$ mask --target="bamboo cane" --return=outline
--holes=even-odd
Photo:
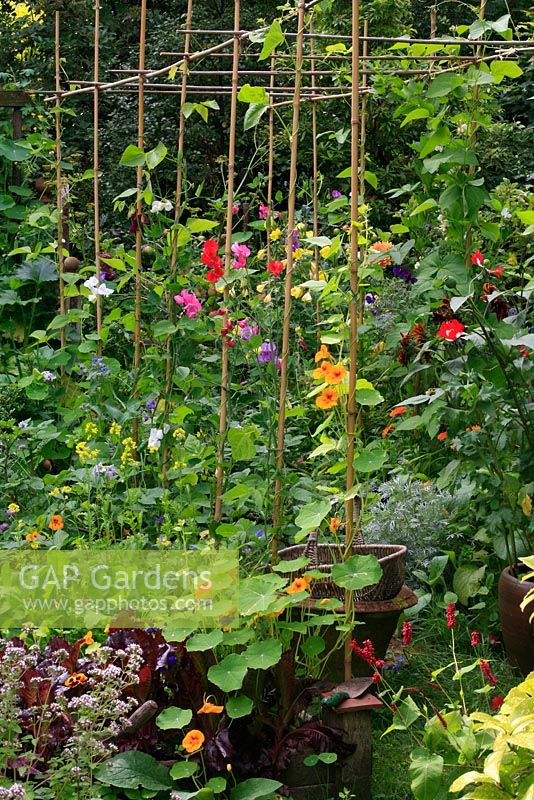
[[[477,124],[474,118],[474,112],[477,105],[479,94],[479,86],[476,82],[473,88],[473,117],[471,121],[470,140],[470,147],[474,148],[477,138]],[[470,258],[472,245],[472,226],[470,225],[466,228],[465,247],[465,261],[468,271],[471,266]],[[481,20],[485,20],[486,4],[486,0],[480,0],[480,5],[479,16]],[[481,58],[482,52],[482,43],[477,44],[476,53],[477,60],[484,60]],[[470,166],[468,172],[473,175],[475,171],[475,166]]]
[[[94,79],[95,83],[93,99],[93,165],[94,175],[93,182],[94,204],[94,227],[95,249],[95,265],[96,277],[99,282],[101,278],[100,218],[99,189],[99,62],[100,18],[100,0],[95,0],[94,45]],[[96,320],[98,340],[97,345],[98,356],[102,357],[102,342],[101,338],[102,324],[102,297],[97,293],[96,300]]]
[[[56,10],[55,15],[55,130],[56,139],[55,144],[56,168],[56,205],[58,213],[57,232],[57,252],[59,295],[59,311],[60,315],[65,315],[64,272],[64,191],[62,178],[61,159],[61,101],[60,64],[60,12]],[[61,350],[66,346],[65,327],[63,326],[60,332],[60,338]],[[62,380],[64,376],[64,366],[60,368]]]
[[[318,165],[317,115],[317,108],[316,103],[312,103],[312,155],[313,185],[313,233],[314,237],[318,237],[319,233],[319,206]],[[310,54],[311,60],[310,79],[311,93],[315,95],[317,86],[316,81],[316,74],[314,52],[315,42],[314,38],[310,38]],[[313,275],[315,280],[319,280],[319,265],[320,249],[316,244],[314,247]],[[321,341],[320,320],[321,320],[319,299],[316,302],[316,325],[317,343],[320,347]],[[313,13],[310,17],[309,28],[311,34],[313,34]]]
[[[347,403],[347,462],[346,485],[347,493],[353,488],[354,480],[355,431],[356,425],[356,386],[358,363],[358,316],[359,262],[358,239],[358,190],[359,186],[358,175],[359,162],[358,153],[360,118],[359,114],[360,48],[359,23],[359,0],[352,0],[352,86],[351,109],[351,243],[350,266],[350,329],[349,352],[349,385]],[[354,527],[359,524],[359,503],[355,504],[353,498],[346,500],[345,508],[346,514],[346,526],[345,557],[350,555],[354,534]],[[350,680],[352,669],[352,652],[350,646],[350,635],[345,641],[344,664],[345,679]],[[345,610],[349,620],[351,616],[353,607],[353,596],[351,591],[345,590]]]
[[[239,71],[240,37],[239,33],[240,15],[240,0],[234,0],[234,32],[231,105],[230,111],[228,165],[226,229],[225,240],[225,281],[229,276],[232,258],[232,239],[235,163],[236,128],[237,114],[237,102]],[[221,388],[219,425],[219,439],[216,478],[216,493],[214,515],[216,521],[221,520],[222,510],[222,494],[224,478],[224,451],[227,426],[229,380],[229,365],[227,336],[222,336],[222,343]],[[227,284],[225,284],[224,295],[224,306],[226,310],[229,293]],[[229,319],[227,311],[223,317],[225,327]]]
[[[268,149],[268,169],[267,192],[267,205],[269,209],[269,217],[267,226],[267,262],[271,261],[271,249],[270,230],[271,226],[270,222],[272,213],[273,195],[274,163],[274,88],[276,61],[276,56],[274,51],[271,55],[270,66],[270,71],[271,69],[268,117],[268,134],[269,138]]]
[[[290,140],[291,144],[290,172],[289,176],[287,258],[284,297],[283,336],[282,341],[278,428],[277,432],[276,473],[273,513],[274,534],[272,541],[273,556],[276,557],[281,509],[282,473],[284,462],[285,417],[288,375],[288,364],[290,333],[291,297],[293,262],[292,236],[295,222],[296,188],[297,180],[299,123],[300,119],[300,98],[302,78],[304,33],[306,4],[299,0],[298,9],[297,36],[292,131]]]
[[[183,162],[186,119],[184,113],[184,107],[187,96],[188,64],[188,55],[190,51],[190,34],[188,33],[185,38],[184,46],[185,56],[182,72],[179,113],[178,144],[174,214],[174,229],[171,235],[171,257],[170,276],[171,284],[175,279],[177,270],[178,226],[181,213],[183,180]],[[165,390],[165,421],[167,420],[170,407],[170,400],[172,391],[173,351],[171,333],[166,338],[166,367]],[[168,459],[169,452],[168,443],[164,444],[162,460],[162,471],[164,484],[167,485]],[[172,323],[174,319],[174,303],[172,289],[168,295],[167,309],[168,319]],[[193,0],[188,0],[186,16],[186,28],[191,29],[193,5]]]
[[[134,398],[138,398],[138,372],[140,363],[141,341],[140,331],[141,321],[141,284],[142,262],[142,229],[143,201],[141,196],[143,175],[143,165],[138,165],[136,175],[137,197],[135,216],[136,233],[135,242],[135,316],[133,368],[134,374],[134,387],[133,394]],[[138,146],[142,151],[144,147],[144,80],[146,37],[146,22],[147,0],[141,0],[139,46],[138,106]],[[133,421],[133,440],[138,444],[139,421],[137,417]]]

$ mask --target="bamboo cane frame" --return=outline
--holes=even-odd
[[[181,213],[183,181],[183,163],[186,120],[184,112],[184,108],[187,96],[188,66],[188,55],[190,51],[190,34],[186,34],[184,45],[185,55],[185,62],[182,68],[182,77],[180,93],[179,118],[176,178],[174,210],[174,229],[171,234],[171,265],[170,270],[171,282],[175,279],[177,270],[177,255],[179,230],[178,226]],[[166,338],[165,400],[165,420],[168,419],[173,380],[172,381],[173,359],[172,334],[168,334]],[[165,486],[167,482],[169,446],[167,442],[165,442],[162,459],[162,472]],[[172,292],[169,293],[167,304],[167,313],[170,323],[174,318],[174,303]],[[191,28],[193,8],[193,0],[188,0],[186,15],[186,28]]]
[[[94,78],[95,84],[93,98],[93,169],[94,175],[93,179],[94,225],[95,251],[95,272],[97,280],[100,281],[101,277],[100,217],[99,178],[99,60],[100,34],[100,0],[95,0],[94,39]],[[102,301],[101,294],[96,295],[96,326],[98,338],[97,345],[97,356],[102,357],[102,342],[101,338],[102,326]]]
[[[55,11],[55,45],[54,49],[55,57],[55,133],[56,137],[55,146],[56,168],[56,205],[58,213],[57,234],[57,256],[59,291],[59,311],[60,315],[65,315],[64,270],[64,233],[63,229],[64,217],[64,192],[62,178],[61,159],[62,155],[61,138],[61,101],[62,97],[60,75],[60,11]],[[60,339],[61,349],[64,349],[66,341],[65,328],[63,325],[60,332]],[[64,368],[61,366],[61,376],[64,377]]]
[[[318,238],[319,232],[319,219],[318,152],[317,129],[317,108],[316,103],[312,103],[311,113],[312,115],[312,170],[313,192],[313,236]],[[315,41],[312,37],[310,40],[310,57],[311,55],[310,83],[312,94],[316,93],[316,75],[314,53]],[[320,249],[316,244],[314,247],[314,262],[313,273],[315,281],[319,279],[319,263]],[[320,347],[321,339],[320,322],[321,318],[319,301],[317,298],[315,311],[316,311],[317,343]],[[313,34],[313,12],[310,16],[309,29],[311,34]]]
[[[306,4],[299,0],[297,23],[297,35],[292,130],[290,140],[291,153],[289,183],[287,236],[287,259],[284,292],[283,331],[282,343],[276,457],[276,474],[274,494],[273,515],[274,534],[272,540],[273,557],[276,557],[281,510],[282,472],[284,465],[284,451],[286,404],[288,377],[288,365],[292,295],[291,296],[293,263],[292,235],[295,224],[296,189],[297,179],[299,123],[300,123],[300,98],[302,77],[304,32]]]
[[[239,33],[240,15],[240,0],[234,0],[234,26],[232,84],[229,132],[227,199],[225,246],[225,263],[224,274],[225,286],[223,295],[225,312],[223,325],[227,326],[229,317],[226,310],[229,291],[226,281],[230,273],[232,258],[232,242],[235,160],[237,109],[237,102],[239,71],[240,39]],[[216,476],[216,492],[214,514],[215,521],[220,521],[222,514],[222,499],[224,476],[224,454],[227,425],[229,381],[229,366],[228,341],[226,336],[222,336],[220,413],[219,418],[219,437]]]
[[[268,168],[267,191],[267,205],[269,209],[269,215],[266,226],[267,232],[267,262],[271,261],[271,242],[270,235],[272,214],[273,196],[274,164],[274,87],[276,63],[276,55],[273,50],[270,61],[270,86],[268,116]]]
[[[140,363],[141,343],[141,309],[142,239],[143,235],[142,228],[143,206],[142,191],[143,165],[138,165],[136,174],[137,200],[135,214],[135,270],[134,274],[135,286],[135,317],[133,366],[134,378],[134,387],[133,394],[135,400],[138,396],[138,372]],[[147,0],[141,0],[141,9],[139,43],[138,106],[138,146],[140,150],[144,150],[144,80],[146,37],[146,22]],[[133,421],[133,438],[137,446],[138,440],[139,421],[137,417]]]
[[[356,414],[356,387],[358,364],[358,325],[359,311],[358,306],[359,274],[358,223],[359,155],[360,113],[359,105],[360,57],[359,0],[352,0],[352,61],[351,132],[351,174],[350,291],[351,296],[349,308],[350,320],[349,357],[349,382],[347,402],[347,453],[346,492],[350,493],[354,485],[354,469]],[[345,501],[345,558],[350,555],[354,538],[354,530],[359,524],[360,505],[355,503],[351,496]],[[352,677],[352,654],[349,635],[345,641],[344,652],[344,667],[345,681]],[[349,590],[345,590],[345,610],[347,618],[351,618],[353,607],[353,593]]]

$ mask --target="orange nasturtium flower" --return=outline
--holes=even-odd
[[[331,364],[327,361],[323,361],[320,366],[313,370],[312,376],[315,380],[319,380],[326,381],[328,378],[329,371]]]
[[[340,518],[339,518],[335,516],[330,518],[329,525],[329,530],[333,533],[334,533],[338,530],[342,523]]]
[[[337,405],[339,397],[338,392],[333,388],[327,388],[322,391],[320,395],[316,399],[316,404],[319,408],[324,409],[329,409],[334,407]]]
[[[440,433],[437,436],[438,441],[443,441],[447,439],[448,439],[448,433],[445,431]]]
[[[58,530],[63,529],[64,525],[63,519],[61,515],[57,514],[52,516],[48,527],[53,531],[57,531]]]
[[[82,684],[88,680],[87,676],[83,673],[73,673],[65,680],[64,685],[70,688],[75,687]]]
[[[86,645],[90,645],[94,644],[93,634],[92,631],[88,631],[83,638],[81,642],[81,646]]]
[[[187,753],[191,753],[195,752],[201,748],[205,740],[204,734],[200,731],[195,729],[188,732],[182,741],[182,745]]]
[[[406,406],[399,406],[397,407],[392,409],[392,410],[389,414],[390,417],[395,417],[400,415],[406,412],[407,409]]]
[[[25,540],[28,542],[32,542],[36,540],[40,535],[41,534],[37,531],[33,531],[27,534],[26,533]]]
[[[203,706],[196,712],[199,714],[221,714],[224,710],[224,706],[219,706],[209,702],[204,702]]]
[[[395,427],[396,426],[392,424],[388,424],[390,425],[385,426],[381,433],[382,438],[386,438],[389,434]]]
[[[305,575],[301,577],[295,579],[289,587],[287,587],[285,591],[290,595],[296,594],[300,592],[309,590],[309,586],[311,582],[311,577]]]
[[[375,243],[371,246],[371,251],[386,252],[392,248],[393,244],[389,242],[380,241]],[[382,259],[378,262],[380,266],[385,267],[392,263],[392,259],[389,255],[386,258]]]
[[[340,363],[333,365],[328,365],[329,367],[326,374],[326,379],[327,383],[333,385],[341,383],[344,379],[347,373],[345,367]]]
[[[326,345],[322,344],[318,351],[316,352],[315,357],[315,362],[317,363],[321,361],[330,359],[331,355]]]

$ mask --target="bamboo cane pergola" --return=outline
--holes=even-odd
[[[258,43],[268,28],[253,31],[241,30],[240,0],[234,0],[233,29],[194,29],[194,0],[187,0],[182,50],[160,52],[161,65],[147,67],[145,60],[147,29],[147,0],[140,0],[140,17],[138,66],[111,71],[102,79],[99,59],[100,11],[96,2],[94,22],[94,69],[90,80],[70,79],[79,89],[63,90],[60,64],[61,42],[61,14],[55,14],[55,85],[48,98],[58,112],[64,103],[92,94],[93,114],[95,277],[101,278],[99,162],[101,125],[98,106],[103,93],[130,93],[137,96],[137,142],[140,149],[144,146],[144,106],[146,94],[178,95],[176,188],[174,202],[174,219],[177,224],[181,218],[187,125],[184,107],[189,97],[230,97],[228,136],[224,270],[228,278],[232,260],[232,242],[236,163],[236,134],[239,90],[248,80],[264,87],[268,97],[267,122],[267,207],[272,208],[275,183],[275,115],[291,107],[287,228],[290,235],[294,228],[299,171],[299,146],[302,106],[311,103],[312,146],[313,234],[319,236],[319,175],[317,123],[323,104],[350,101],[351,224],[350,229],[349,377],[347,412],[346,527],[346,553],[350,552],[359,516],[359,502],[353,496],[355,446],[358,422],[355,397],[358,368],[358,333],[362,312],[359,284],[358,205],[364,194],[367,101],[372,88],[370,77],[377,71],[406,79],[461,71],[473,65],[515,57],[518,53],[534,50],[533,40],[493,40],[475,41],[461,37],[439,38],[436,34],[436,8],[430,10],[430,38],[384,37],[370,35],[366,18],[361,26],[359,0],[352,0],[352,27],[350,36],[316,32],[315,13],[320,0],[296,0],[294,8],[283,15],[281,21],[285,42],[251,70],[249,57],[258,55]],[[276,445],[274,454],[276,467],[273,506],[273,554],[277,551],[278,534],[283,516],[284,448],[291,328],[294,248],[289,234],[286,256]],[[214,519],[220,521],[223,509],[225,439],[228,427],[229,359],[227,338],[222,336],[219,428]],[[64,205],[60,113],[56,113],[56,184],[59,215],[58,236],[59,306],[62,314],[65,308],[61,214]],[[133,368],[136,376],[141,360],[142,225],[136,225],[135,318]],[[166,400],[171,396],[173,382],[174,347],[171,335],[166,338],[165,372]],[[416,56],[383,49],[398,44],[430,46]],[[137,167],[137,219],[143,218],[142,167]],[[177,275],[177,231],[172,232],[170,276]],[[344,63],[350,71],[350,82],[340,83],[335,80],[335,69]],[[204,36],[217,42],[202,49],[192,49],[192,37],[200,41]],[[102,326],[101,300],[96,298],[96,331],[100,337]],[[328,52],[319,48],[325,43],[345,45]],[[169,297],[167,311],[170,320],[174,317],[173,301]],[[345,653],[346,673],[350,676],[350,649]],[[168,454],[164,448],[162,466],[166,478]],[[316,247],[313,269],[318,277],[318,252]],[[485,18],[485,0],[481,0],[480,17]],[[102,340],[98,340],[98,355],[102,355]],[[441,46],[445,52],[437,54],[433,47]],[[225,309],[229,287],[224,288]],[[320,309],[317,304],[316,319],[320,323]],[[270,257],[269,235],[265,244]],[[347,592],[347,610],[352,599]],[[61,345],[65,345],[63,329]],[[213,86],[206,79],[217,81]]]

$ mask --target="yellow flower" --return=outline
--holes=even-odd
[[[172,436],[173,434],[173,438],[180,440],[181,440],[185,439],[186,435],[186,433],[184,429],[180,427],[174,430]]]
[[[300,286],[296,286],[291,289],[291,296],[297,299],[301,298],[304,292],[304,289]]]
[[[258,260],[262,260],[266,258],[266,250],[264,249],[260,249],[257,253],[257,258]]]
[[[532,505],[532,499],[529,495],[525,495],[521,502],[521,508],[525,516],[530,516],[532,512],[533,503]]]
[[[256,290],[258,293],[262,293],[264,290],[266,285],[265,283],[264,283],[257,284],[256,289]]]
[[[384,341],[379,341],[371,351],[371,355],[375,356],[379,354],[384,350],[386,345]]]
[[[265,303],[266,304],[270,304],[272,301],[272,294],[270,293],[268,293],[263,299]]]
[[[67,495],[71,493],[72,491],[72,487],[68,485],[66,485],[61,487],[61,493],[65,495]]]
[[[330,256],[332,249],[330,245],[321,248],[320,253],[322,258],[326,259]]]
[[[39,544],[37,541],[33,541],[30,545],[31,549],[39,549]]]
[[[90,457],[90,451],[85,441],[81,441],[76,444],[75,449],[76,453],[82,462],[82,463]]]
[[[85,423],[83,430],[85,436],[88,438],[94,438],[98,433],[98,428],[93,422],[89,421]]]
[[[49,496],[53,497],[57,497],[61,495],[61,490],[59,487],[55,487],[49,492]]]
[[[122,428],[122,427],[118,422],[114,421],[111,425],[109,431],[110,435],[118,436],[121,434]]]
[[[14,514],[20,512],[20,506],[16,503],[13,502],[8,505],[7,509],[10,513]]]
[[[88,631],[83,638],[81,642],[81,646],[86,645],[90,645],[94,644],[93,634],[92,631]]]
[[[281,232],[280,228],[277,227],[270,231],[269,237],[271,241],[277,241],[280,237],[282,232]]]
[[[329,530],[333,533],[334,533],[338,530],[342,523],[340,518],[334,516],[330,518],[329,525]]]
[[[297,248],[293,253],[293,257],[294,261],[296,261],[300,259],[304,253],[303,249],[301,248]]]
[[[325,272],[323,271],[319,271],[318,275],[318,279],[323,281],[327,281],[327,276]]]
[[[301,300],[304,302],[308,302],[307,303],[312,301],[312,296],[310,292],[308,291],[302,296]]]

